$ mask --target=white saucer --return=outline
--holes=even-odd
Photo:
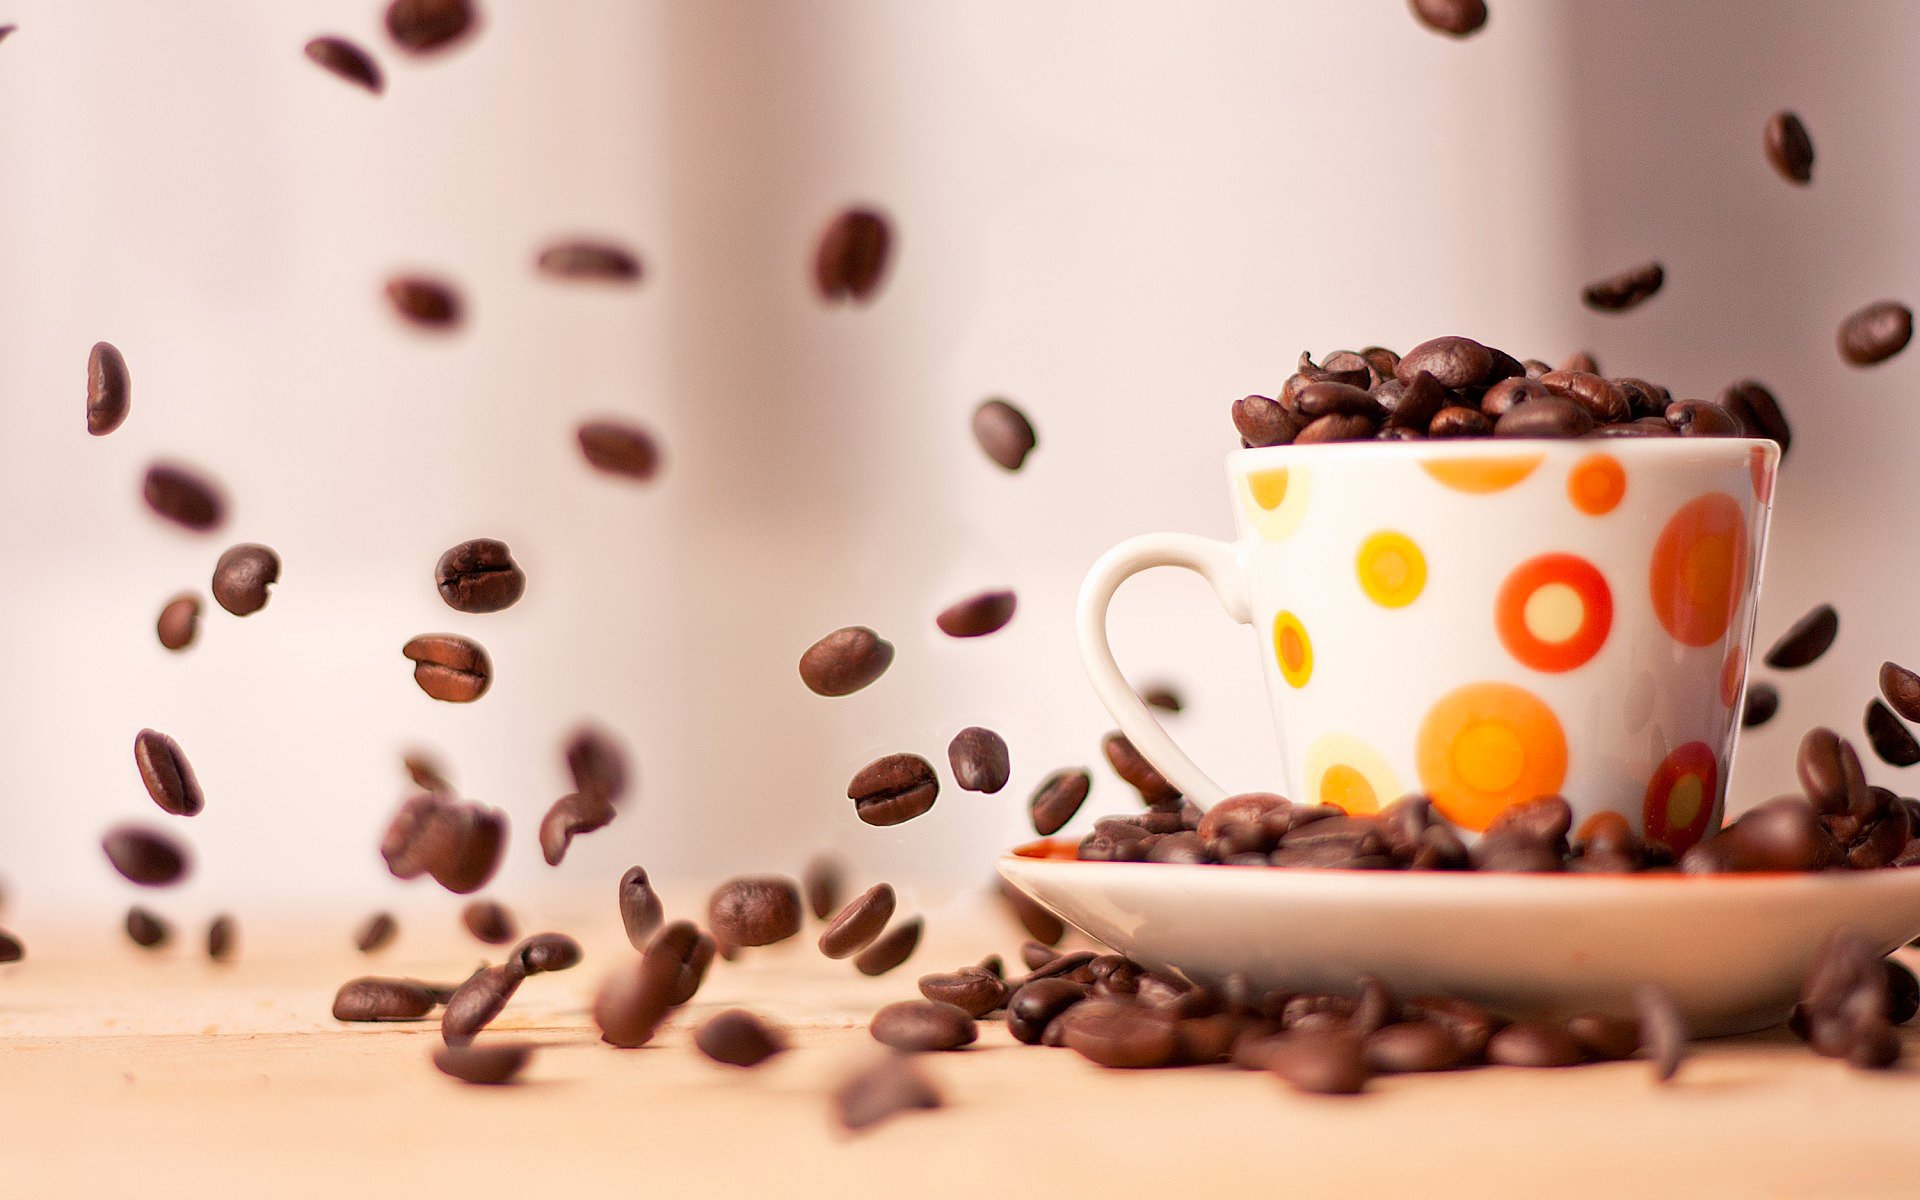
[[[1063,861],[1007,855],[998,866],[1006,880],[1093,938],[1154,969],[1175,971],[1198,982],[1216,982],[1237,971],[1257,987],[1352,993],[1359,974],[1373,973],[1402,995],[1429,992],[1468,997],[1508,1014],[1631,1013],[1630,991],[1640,981],[1656,982],[1672,992],[1698,1036],[1745,1032],[1778,1024],[1789,1012],[1825,933],[1840,925],[1855,926],[1889,952],[1920,932],[1920,868],[1795,875],[1544,875],[1332,870]]]

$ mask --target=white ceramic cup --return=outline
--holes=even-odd
[[[1226,793],[1172,741],[1122,675],[1108,644],[1105,613],[1120,582],[1149,566],[1180,566],[1203,575],[1230,616],[1254,627],[1280,745],[1287,796],[1367,813],[1410,791],[1429,795],[1443,814],[1469,832],[1484,829],[1505,807],[1540,794],[1565,795],[1579,823],[1604,810],[1625,814],[1637,830],[1680,853],[1719,824],[1741,703],[1778,453],[1772,441],[1703,438],[1614,438],[1559,441],[1377,442],[1238,450],[1227,459],[1238,537],[1231,543],[1171,532],[1130,538],[1091,568],[1078,600],[1081,653],[1095,689],[1125,735],[1171,782],[1204,808]]]

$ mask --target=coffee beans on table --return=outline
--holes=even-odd
[[[497,1086],[512,1083],[527,1065],[534,1048],[530,1043],[513,1043],[465,1044],[443,1044],[433,1049],[432,1060],[436,1068],[445,1074],[469,1084]]]
[[[1539,1068],[1573,1066],[1585,1061],[1585,1054],[1579,1042],[1562,1024],[1543,1021],[1521,1021],[1509,1025],[1494,1034],[1487,1045],[1486,1054],[1489,1061],[1498,1065]]]
[[[875,940],[855,957],[854,965],[861,974],[871,976],[885,974],[906,962],[916,950],[924,929],[923,919],[916,916],[898,924]]]
[[[931,764],[919,756],[908,753],[895,753],[874,761],[857,772],[850,782],[847,795],[854,801],[858,818],[871,825],[886,827],[903,823],[929,811],[937,799],[939,784]]]
[[[964,790],[994,795],[1004,788],[1010,776],[1010,763],[1007,745],[1000,735],[989,729],[973,726],[961,730],[951,741],[948,748],[948,759],[956,784]]]
[[[802,907],[798,886],[794,881],[780,876],[739,877],[722,884],[712,895],[709,905],[709,926],[716,938],[734,946],[755,947],[773,944],[797,934],[802,924]]]
[[[514,561],[506,543],[493,539],[476,537],[446,550],[437,562],[435,572],[436,588],[449,607],[465,613],[491,613],[510,607],[524,595],[526,574]]]
[[[1674,1077],[1686,1054],[1689,1034],[1685,1020],[1672,996],[1657,985],[1643,983],[1635,988],[1633,997],[1639,1025],[1639,1040],[1654,1065],[1656,1080],[1667,1083]]]
[[[576,437],[582,453],[589,465],[600,472],[638,482],[648,482],[658,474],[661,463],[661,452],[653,436],[644,429],[629,422],[608,418],[585,421],[578,426]]]
[[[975,1018],[984,1017],[1005,1004],[1009,994],[1005,981],[987,968],[977,966],[950,973],[936,973],[923,976],[918,981],[919,990],[926,999],[943,1003],[959,1008]]]
[[[862,625],[836,630],[813,644],[800,658],[799,673],[806,686],[816,694],[828,697],[844,696],[859,691],[879,679],[893,662],[895,648],[871,629]]]
[[[1023,466],[1027,456],[1037,447],[1037,436],[1031,423],[1024,413],[1004,399],[994,398],[983,402],[973,413],[972,430],[977,443],[991,460],[1008,472],[1016,472]]]
[[[539,253],[535,264],[541,272],[557,279],[611,283],[631,283],[639,280],[642,273],[640,261],[630,250],[608,242],[587,240],[569,240],[550,244]]]
[[[1649,261],[1590,284],[1582,291],[1582,297],[1587,306],[1600,311],[1619,312],[1633,309],[1658,292],[1664,281],[1664,271],[1660,263]]]
[[[469,703],[484,695],[492,683],[492,664],[484,648],[469,638],[451,634],[428,634],[413,638],[403,648],[403,654],[415,663],[414,678],[421,690],[434,699],[452,703]]]
[[[398,45],[412,53],[423,54],[438,51],[454,44],[469,34],[476,25],[476,17],[471,0],[392,0],[386,11],[385,22],[389,34]]]
[[[125,919],[125,929],[130,939],[138,946],[148,949],[159,948],[169,940],[171,931],[167,923],[157,915],[142,907],[134,906],[128,910]]]
[[[169,600],[162,610],[156,623],[156,634],[163,647],[171,651],[180,651],[191,645],[196,636],[200,606],[198,598],[191,594],[181,594]]]
[[[1092,779],[1086,770],[1069,769],[1056,772],[1045,779],[1030,799],[1029,812],[1033,828],[1042,836],[1050,836],[1066,825],[1077,813],[1089,794]]]
[[[1837,336],[1838,349],[1843,360],[1855,366],[1868,366],[1884,361],[1903,350],[1911,339],[1913,323],[1912,313],[1908,307],[1895,301],[1878,301],[1851,313],[1840,325]]]
[[[1899,719],[1883,702],[1876,698],[1869,702],[1865,712],[1864,727],[1870,745],[1881,760],[1891,766],[1904,767],[1920,763],[1920,743]]]
[[[1411,10],[1420,22],[1433,31],[1462,39],[1480,30],[1487,23],[1488,11],[1485,0],[1410,0]]]
[[[170,463],[155,463],[148,468],[143,483],[143,496],[150,509],[159,516],[195,532],[207,532],[221,526],[225,515],[225,501],[216,486],[193,469]]]
[[[332,1006],[332,1015],[337,1020],[349,1022],[401,1021],[419,1020],[430,1014],[437,1004],[431,988],[417,980],[380,977],[360,977],[344,983],[337,991]]]
[[[398,931],[397,920],[389,913],[382,912],[372,915],[355,934],[355,946],[361,953],[368,954],[376,952],[391,943]]]
[[[869,301],[876,292],[888,265],[892,236],[888,221],[879,213],[867,208],[850,208],[837,215],[821,234],[816,251],[814,270],[815,283],[821,297],[830,303]]]
[[[984,592],[957,602],[942,611],[936,618],[936,623],[943,633],[956,638],[971,638],[989,635],[1003,628],[1013,617],[1016,606],[1016,596],[1010,589]]]
[[[1782,110],[1769,117],[1764,128],[1763,143],[1767,159],[1777,172],[1790,183],[1805,185],[1811,182],[1815,153],[1810,137],[1800,118],[1794,112]]]
[[[513,941],[516,935],[516,924],[509,909],[497,902],[476,900],[469,903],[462,909],[461,921],[469,933],[481,942],[492,945],[498,945]]]
[[[314,63],[338,77],[361,87],[377,95],[383,91],[384,81],[380,68],[368,53],[353,43],[343,38],[332,36],[315,37],[307,42],[304,49],[305,55]]]
[[[127,365],[120,351],[108,342],[95,343],[89,354],[87,391],[86,422],[89,434],[100,437],[110,434],[123,423],[130,409],[131,383]]]
[[[750,1012],[734,1009],[716,1014],[701,1024],[694,1033],[694,1045],[710,1059],[721,1064],[744,1068],[755,1068],[788,1049],[785,1036]]]
[[[463,306],[459,294],[447,282],[423,276],[396,276],[388,281],[385,287],[386,298],[399,316],[416,327],[437,331],[447,331],[459,326],[463,316]]]
[[[1801,618],[1772,645],[1765,657],[1766,664],[1776,669],[1794,669],[1808,665],[1817,660],[1831,646],[1837,635],[1838,622],[1837,613],[1832,606],[1823,604],[1816,607]]]
[[[223,609],[236,616],[248,616],[264,607],[269,599],[268,588],[279,579],[280,559],[273,550],[263,545],[245,542],[227,550],[219,557],[212,579],[211,593]]]
[[[124,823],[108,831],[102,842],[102,847],[111,865],[128,881],[140,886],[161,887],[173,885],[183,879],[190,869],[190,857],[182,844],[162,831]]]
[[[162,810],[174,815],[191,816],[198,814],[204,807],[203,794],[191,766],[178,745],[172,738],[150,729],[143,729],[136,736],[134,746],[135,764],[148,793]]]
[[[955,1050],[973,1043],[977,1038],[977,1028],[974,1018],[961,1008],[945,1003],[922,1000],[897,1002],[883,1007],[873,1016],[869,1029],[874,1039],[897,1050],[913,1052]]]
[[[933,1110],[943,1106],[942,1096],[915,1064],[911,1056],[890,1052],[883,1058],[853,1074],[835,1090],[833,1097],[834,1110],[842,1126],[851,1131],[863,1130],[904,1112],[918,1109]]]

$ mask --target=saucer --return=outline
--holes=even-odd
[[[1360,973],[1373,973],[1399,994],[1439,993],[1469,998],[1509,1015],[1632,1014],[1631,990],[1642,981],[1660,984],[1673,995],[1698,1037],[1765,1029],[1785,1020],[1828,930],[1854,926],[1888,952],[1920,933],[1920,868],[1782,875],[1606,875],[1332,870],[1072,861],[1008,854],[998,868],[1011,884],[1091,937],[1149,967],[1213,984],[1238,971],[1257,988],[1352,993]]]

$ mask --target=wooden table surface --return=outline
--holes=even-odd
[[[8,1198],[460,1196],[651,1197],[866,1195],[1216,1195],[1231,1187],[1259,1195],[1920,1196],[1920,1079],[1912,1069],[1871,1075],[1814,1056],[1784,1033],[1702,1044],[1673,1085],[1657,1086],[1642,1062],[1553,1071],[1502,1069],[1378,1080],[1359,1098],[1300,1097],[1270,1076],[1223,1067],[1130,1073],[1100,1070],[1069,1051],[1020,1047],[993,1021],[973,1049],[922,1059],[948,1100],[943,1111],[908,1114],[858,1136],[832,1123],[827,1093],[845,1073],[877,1052],[864,1023],[879,1004],[916,995],[915,976],[1018,947],[1020,934],[992,914],[944,920],[909,965],[872,980],[813,952],[813,933],[716,967],[698,999],[648,1048],[619,1052],[597,1043],[585,1010],[605,966],[630,952],[616,928],[590,930],[581,967],[529,981],[493,1029],[542,1044],[518,1086],[463,1086],[431,1068],[438,1023],[345,1026],[328,1016],[332,992],[343,979],[366,972],[457,979],[480,959],[477,943],[410,931],[392,951],[367,959],[329,938],[249,935],[239,963],[215,967],[183,945],[153,954],[104,937],[30,942],[28,961],[0,969],[0,1195]],[[718,1067],[692,1049],[688,1030],[704,1013],[744,1006],[788,1027],[796,1048],[757,1072]],[[1920,1035],[1908,1031],[1908,1056],[1920,1061]]]

